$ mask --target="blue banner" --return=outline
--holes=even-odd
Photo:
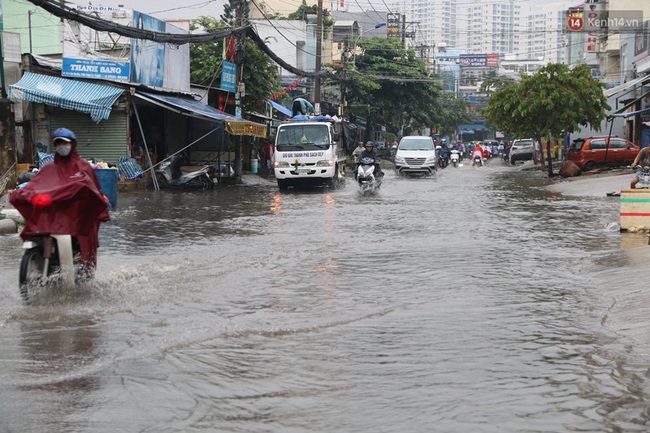
[[[92,60],[76,58],[69,58],[63,57],[62,76],[67,77],[115,80],[128,81],[129,77],[130,69],[129,63],[121,63],[109,61],[97,60]]]
[[[236,92],[236,64],[224,60],[222,64],[222,70],[221,89],[228,92]]]

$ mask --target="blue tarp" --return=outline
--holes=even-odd
[[[611,115],[611,117],[627,117],[646,112],[650,111],[650,108],[645,108],[647,109],[644,109],[632,112],[616,113]]]
[[[155,100],[160,102],[166,105],[175,107],[183,111],[185,115],[190,115],[194,114],[219,121],[239,121],[235,117],[229,114],[194,99],[176,97],[158,94],[137,91],[136,94],[144,99]]]
[[[275,109],[286,116],[291,117],[292,113],[291,110],[273,101],[269,100],[267,100],[268,105],[269,104]]]
[[[33,73],[27,71],[16,84],[9,86],[8,98],[14,100],[25,100],[36,103],[41,103],[52,106],[88,113],[94,121],[98,123],[102,120],[108,119],[113,104],[124,91],[124,89],[115,87]]]

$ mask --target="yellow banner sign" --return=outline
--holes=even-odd
[[[244,135],[265,138],[267,137],[267,131],[265,125],[252,122],[242,121],[226,121],[226,131],[233,135]]]

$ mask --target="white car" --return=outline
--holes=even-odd
[[[436,151],[434,143],[431,137],[427,136],[405,136],[400,141],[394,159],[395,168],[398,173],[403,174],[431,174],[435,171],[436,165]]]
[[[509,155],[510,164],[514,165],[516,161],[520,161],[533,160],[535,151],[534,146],[534,141],[531,139],[515,139],[512,144]]]

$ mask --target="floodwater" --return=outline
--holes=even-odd
[[[607,224],[618,221],[618,198],[562,196],[545,190],[546,179],[538,172],[494,162],[484,167],[448,167],[432,178],[399,178],[389,169],[378,195],[363,198],[350,178],[342,189],[280,192],[274,183],[249,175],[244,185],[221,188],[211,192],[137,191],[120,194],[113,220],[100,229],[99,269],[93,283],[75,290],[44,292],[30,305],[22,304],[17,285],[21,249],[18,235],[0,237],[0,432],[551,432],[647,432],[650,428],[650,302],[647,285],[649,253],[646,235],[606,231]]]

